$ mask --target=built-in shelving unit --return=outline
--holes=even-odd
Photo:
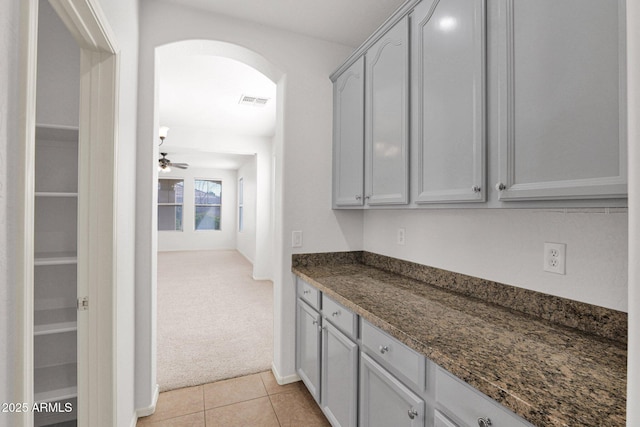
[[[77,246],[78,174],[78,128],[52,125],[37,125],[36,130],[35,178],[35,226],[34,281],[34,399],[36,403],[56,403],[61,410],[54,412],[34,412],[34,426],[45,426],[63,423],[73,425],[76,418],[77,387]]]

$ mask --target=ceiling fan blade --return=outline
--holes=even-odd
[[[186,163],[169,163],[170,166],[182,169],[187,169],[189,165]]]

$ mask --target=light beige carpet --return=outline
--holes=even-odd
[[[254,281],[251,276],[252,265],[236,251],[185,251],[181,252],[159,252],[158,257],[157,315],[157,380],[161,391],[202,384],[267,370],[271,367],[273,348],[273,287],[271,281]]]

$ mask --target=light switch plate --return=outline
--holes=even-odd
[[[298,248],[302,247],[303,243],[303,235],[302,231],[296,230],[298,231],[292,231],[292,247],[294,248]]]

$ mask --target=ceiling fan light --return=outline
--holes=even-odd
[[[170,127],[162,126],[159,129],[159,137],[162,139],[166,138],[168,134],[169,128]]]

